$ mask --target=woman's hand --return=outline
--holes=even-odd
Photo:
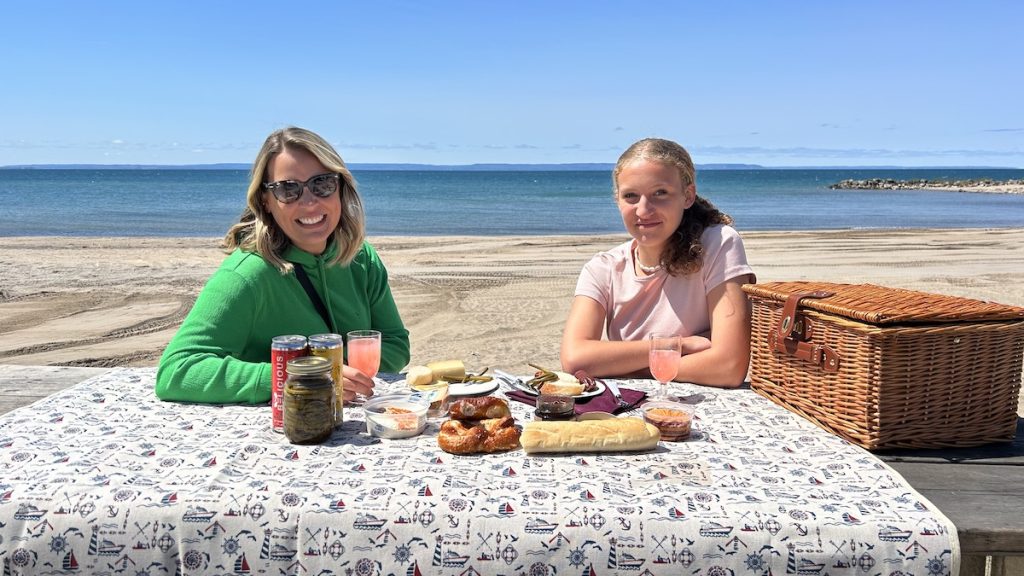
[[[342,365],[343,392],[343,400],[345,404],[350,403],[356,400],[358,394],[364,397],[369,397],[373,395],[374,387],[374,383],[372,379],[360,371],[348,365]]]

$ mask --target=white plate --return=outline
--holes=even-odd
[[[448,392],[449,396],[474,396],[487,394],[497,389],[499,384],[496,378],[490,381],[484,382],[457,383],[449,384]],[[409,386],[406,380],[402,380],[399,384],[403,384],[413,391],[418,392],[424,391],[415,387]]]
[[[458,383],[449,384],[449,396],[474,396],[487,394],[497,389],[499,384],[496,378],[490,381],[484,382]]]
[[[572,396],[577,399],[581,399],[590,398],[601,394],[605,389],[605,385],[601,382],[597,382],[596,387],[593,391],[585,392],[581,394]],[[532,395],[539,395],[539,391],[530,387],[529,385],[514,383],[513,386],[517,389]]]

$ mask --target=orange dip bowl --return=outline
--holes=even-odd
[[[665,401],[647,403],[643,408],[643,412],[645,421],[657,427],[661,434],[661,439],[667,441],[678,441],[688,439],[691,432],[694,409],[691,405]]]

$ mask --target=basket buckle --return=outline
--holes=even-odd
[[[783,308],[782,315],[775,329],[769,332],[768,339],[769,347],[780,353],[784,353],[809,362],[821,367],[826,372],[837,372],[840,364],[840,357],[832,348],[823,344],[816,344],[809,342],[813,333],[813,326],[810,318],[798,312],[798,307],[801,300],[805,298],[824,298],[834,294],[824,291],[791,294],[788,298]]]

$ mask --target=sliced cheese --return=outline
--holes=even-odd
[[[428,362],[427,366],[432,372],[434,380],[442,379],[450,377],[462,379],[466,374],[464,363],[460,360],[445,360],[443,361]]]

